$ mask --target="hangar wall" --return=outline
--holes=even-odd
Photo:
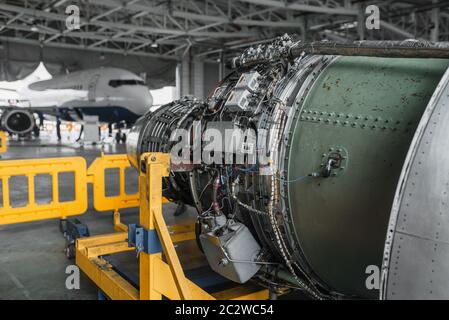
[[[0,46],[0,81],[4,80],[11,81],[23,78],[34,70],[42,59],[50,73],[55,74],[61,73],[67,70],[72,71],[91,68],[95,68],[100,66],[117,67],[129,70],[141,76],[146,74],[146,80],[148,85],[151,89],[155,89],[169,85],[175,85],[175,70],[177,62],[175,60],[161,59],[151,57],[95,52],[81,49],[77,50],[60,48],[42,47],[32,45],[16,43],[3,42]]]
[[[176,74],[178,78],[175,84],[179,87],[178,92],[178,97],[191,95],[202,99],[207,97],[215,87],[220,79],[220,67],[219,63],[208,62],[186,56],[179,62]]]
[[[24,78],[36,68],[40,61],[44,61],[47,70],[54,75],[66,72],[92,68],[102,66],[117,67],[129,70],[145,78],[150,89],[156,89],[165,86],[180,86],[178,96],[193,95],[199,98],[207,97],[220,79],[220,64],[213,62],[196,59],[188,55],[179,61],[129,55],[125,56],[120,54],[95,52],[81,49],[77,50],[60,48],[42,47],[27,44],[3,42],[0,46],[0,80],[13,81]],[[177,72],[179,77],[177,84],[176,79]]]

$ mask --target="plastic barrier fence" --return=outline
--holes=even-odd
[[[0,225],[34,221],[55,218],[65,218],[70,216],[84,214],[88,207],[88,183],[93,184],[93,198],[94,208],[98,211],[113,211],[117,213],[119,209],[137,207],[140,201],[138,192],[131,194],[125,193],[125,171],[129,166],[126,155],[107,155],[96,159],[88,169],[85,159],[81,157],[51,158],[43,159],[11,160],[0,161],[1,202],[0,211]],[[35,195],[39,192],[36,188],[36,176],[45,175],[50,176],[51,192],[50,202],[40,204]],[[106,196],[105,173],[106,169],[115,169],[119,171],[119,194],[114,196]],[[70,173],[73,177],[74,198],[69,200],[61,198],[60,191],[59,174]],[[11,198],[27,195],[25,202],[15,206],[11,204]],[[11,180],[20,176],[24,182],[11,184]]]
[[[7,150],[7,138],[5,132],[0,131],[0,154],[5,153]]]

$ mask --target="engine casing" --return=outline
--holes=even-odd
[[[29,133],[33,130],[36,125],[35,123],[35,119],[32,113],[27,110],[14,108],[12,109],[8,109],[3,112],[0,119],[0,126],[2,130],[6,131],[11,134],[25,135]]]
[[[163,182],[166,197],[194,205],[198,212],[198,237],[214,270],[235,281],[248,278],[249,271],[262,282],[275,283],[289,282],[316,298],[334,297],[377,298],[380,291],[366,287],[368,266],[381,267],[388,222],[397,184],[408,149],[424,110],[449,64],[447,59],[428,59],[330,56],[326,55],[306,55],[293,59],[274,58],[268,62],[242,65],[222,81],[207,102],[186,98],[161,107],[138,121],[128,139],[128,152],[131,163],[137,167],[140,154],[147,152],[171,152],[173,159],[185,159],[184,163],[172,163],[172,175]],[[249,230],[240,246],[239,259],[230,257],[227,245],[234,240],[231,226],[241,224]],[[255,132],[237,140],[237,148],[223,148],[232,142],[225,135],[227,129],[236,132]],[[219,144],[224,152],[216,152],[219,148],[211,148],[208,128],[224,137]],[[180,152],[178,147],[183,136],[187,143],[187,153]],[[275,43],[282,50],[288,43]],[[248,244],[254,240],[260,249]]]

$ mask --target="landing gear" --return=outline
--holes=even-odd
[[[40,134],[40,128],[37,126],[36,125],[33,129],[34,136],[37,138],[39,138]]]
[[[84,125],[81,125],[81,128],[78,139],[75,141],[78,142],[81,140],[84,129]]]
[[[121,143],[125,143],[126,141],[126,134],[121,132],[120,128],[117,133],[115,137],[116,143],[120,144]]]
[[[33,128],[33,132],[36,138],[39,138],[41,129],[43,128],[44,118],[44,117],[41,112],[35,114],[36,117],[36,114],[39,120],[39,122],[37,125],[35,122],[35,127]]]
[[[57,137],[58,141],[61,141],[61,131],[60,127],[61,125],[61,121],[59,117],[57,117],[56,120],[56,129]]]

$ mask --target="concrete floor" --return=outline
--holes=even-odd
[[[75,263],[66,258],[64,251],[65,241],[59,229],[59,219],[4,226],[0,226],[0,299],[97,299],[97,288],[81,273],[80,290],[67,290],[65,284],[67,275],[65,271],[67,266]],[[4,159],[21,159],[51,157],[83,156],[89,164],[103,152],[107,154],[116,153],[125,153],[124,145],[87,146],[83,148],[73,143],[59,144],[52,139],[28,142],[10,142],[8,152],[0,157]],[[92,209],[91,200],[91,190],[89,190],[89,209],[87,213],[79,217],[83,223],[87,224],[92,235],[113,232],[112,221],[112,212],[96,212]],[[193,208],[189,208],[188,212],[175,220],[173,213],[175,208],[175,204],[168,204],[164,206],[167,223],[183,223],[194,220],[195,212]],[[20,204],[27,198],[21,181],[13,181],[11,185],[11,197]],[[138,209],[130,209],[122,212],[123,223],[133,223],[138,222]],[[47,181],[37,181],[37,196],[44,199],[50,187]],[[69,194],[72,187],[72,181],[69,177],[62,177],[60,191],[62,195]],[[126,175],[127,185],[136,186],[137,173]],[[108,183],[112,194],[117,191],[119,185],[112,183]]]

